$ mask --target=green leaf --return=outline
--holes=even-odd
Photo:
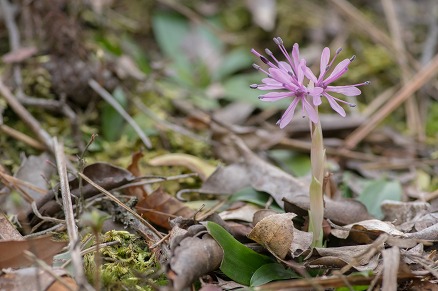
[[[254,189],[250,187],[241,190],[232,195],[231,194],[230,200],[231,202],[238,201],[243,201],[252,203],[262,207],[265,207],[270,197],[268,193],[257,191]],[[279,212],[284,212],[284,210],[274,202],[270,205],[270,208]]]
[[[175,14],[165,13],[158,13],[153,16],[152,23],[155,37],[161,50],[165,53],[167,57],[177,62],[183,62],[187,64],[189,63],[187,57],[180,53],[182,46],[184,40],[189,32],[188,23],[186,19]]]
[[[282,264],[276,263],[272,263],[270,264],[266,264],[262,266],[255,272],[251,278],[250,285],[252,287],[259,286],[275,280],[282,280],[296,278],[301,278],[295,273],[289,269],[285,269]]]
[[[149,60],[147,59],[145,50],[133,39],[131,37],[125,36],[124,36],[122,44],[123,49],[131,56],[134,58],[135,63],[143,73],[150,73],[151,69],[149,62]]]
[[[123,128],[125,121],[121,115],[109,104],[105,103],[102,107],[101,112],[101,119],[102,133],[105,138],[109,141],[114,141],[119,138]],[[127,104],[126,97],[121,87],[117,87],[113,93],[113,97],[125,108]]]
[[[193,81],[191,77],[191,67],[190,62],[186,54],[182,53],[183,43],[189,33],[189,26],[186,19],[176,14],[166,13],[156,13],[152,19],[152,23],[154,34],[160,48],[165,55],[174,62],[174,68],[176,72],[176,79],[189,86]]]
[[[244,49],[237,49],[232,51],[225,56],[224,57],[219,68],[215,71],[212,78],[216,81],[220,80],[240,70],[249,68],[254,60],[248,50]]]
[[[364,204],[369,212],[374,216],[379,219],[383,218],[383,214],[380,207],[381,203],[385,200],[391,200],[400,201],[402,196],[402,188],[399,181],[387,181],[383,179],[378,180],[370,181],[363,191],[359,195],[358,200]]]
[[[283,150],[279,149],[277,150],[270,150],[268,153],[269,157],[273,159],[277,164],[279,166],[284,170],[292,173],[296,176],[301,177],[306,175],[310,173],[311,169],[311,165],[310,158],[308,154],[303,154],[295,152],[288,150]]]
[[[260,267],[266,264],[270,264],[274,262],[271,258],[260,254],[245,246],[236,240],[235,238],[219,225],[213,222],[207,222],[206,226],[210,234],[221,246],[224,252],[224,257],[220,267],[221,271],[235,282],[249,286],[253,275]]]

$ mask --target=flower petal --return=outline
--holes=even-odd
[[[306,66],[303,70],[305,76],[314,83],[317,83],[317,79],[315,75],[313,73],[310,68]]]
[[[306,112],[309,118],[313,123],[317,123],[318,121],[318,114],[312,105],[305,99],[303,99],[302,102],[304,109]]]
[[[345,110],[334,100],[333,96],[330,95],[326,93],[322,94],[326,97],[332,109],[336,111],[337,113],[343,117],[347,116],[346,115]]]
[[[361,90],[354,86],[328,86],[326,89],[326,91],[333,92],[345,95],[346,96],[357,96],[361,94]]]
[[[295,74],[298,67],[300,62],[299,55],[299,47],[298,43],[295,43],[292,50],[292,56],[293,64],[292,64],[295,72]]]
[[[281,118],[277,123],[282,130],[287,124],[289,124],[293,117],[295,109],[300,99],[298,98],[294,98],[294,99],[282,116]]]
[[[297,79],[299,84],[302,84],[304,79],[304,73],[303,68],[307,67],[306,66],[306,63],[304,59],[303,58],[300,62],[299,66],[297,68]]]
[[[320,76],[324,75],[324,74],[326,71],[330,56],[330,49],[327,47],[325,47],[322,52],[321,56],[320,67]]]
[[[291,82],[291,76],[279,69],[271,68],[270,67],[269,72],[273,79],[283,84],[290,84]]]
[[[259,99],[263,101],[272,102],[280,100],[284,98],[293,96],[294,94],[295,93],[289,91],[287,92],[272,92],[262,95],[259,96]]]
[[[293,72],[291,65],[286,62],[282,61],[281,60],[278,64],[279,68],[287,73],[289,72]]]
[[[323,89],[319,87],[312,88],[314,89],[309,90],[308,94],[313,97],[313,105],[318,106],[322,103],[321,96],[322,92],[323,94]]]
[[[277,81],[277,80],[270,78],[265,78],[261,80],[263,81],[261,82],[264,84],[258,85],[257,89],[264,90],[272,90],[285,89],[283,83]]]
[[[351,63],[350,59],[345,59],[338,64],[330,75],[326,80],[324,80],[325,85],[327,85],[332,82],[336,80],[342,76],[348,69],[348,65]]]

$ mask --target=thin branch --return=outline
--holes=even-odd
[[[407,53],[402,35],[402,28],[397,16],[395,5],[393,0],[381,0],[384,12],[386,16],[393,44],[396,49],[401,52],[396,59],[396,60],[401,71],[403,85],[406,85],[410,80],[412,76],[412,72],[409,67],[407,59]],[[416,133],[419,141],[424,141],[425,137],[424,131],[424,127],[421,122],[418,106],[415,98],[409,98],[405,104],[407,121],[407,124],[411,134]]]
[[[119,200],[119,199],[109,192],[102,187],[95,183],[88,177],[82,173],[78,172],[79,177],[80,176],[91,185],[100,191],[104,194],[111,200],[116,203],[131,214],[137,219],[147,226],[153,235],[153,238],[154,242],[159,240],[164,236],[157,230],[147,221],[134,211]]]
[[[98,94],[116,110],[133,128],[139,136],[140,138],[148,149],[152,147],[151,143],[148,137],[144,133],[143,131],[138,125],[131,117],[123,108],[114,98],[111,94],[102,87],[99,83],[92,79],[88,83],[91,88]]]
[[[60,178],[60,186],[67,229],[70,242],[69,246],[76,280],[81,288],[89,289],[92,290],[85,277],[80,247],[80,242],[77,227],[74,216],[70,190],[68,180],[63,143],[59,143],[55,137],[53,140],[58,171]]]
[[[6,0],[0,0],[0,6],[2,10],[8,32],[9,39],[10,45],[10,49],[12,52],[16,51],[20,49],[20,35],[16,24],[14,18],[16,14],[14,10],[12,5]],[[16,85],[18,89],[18,95],[23,96],[24,94],[22,87],[22,80],[21,69],[19,64],[13,64],[13,74]]]
[[[0,132],[2,132],[10,136],[15,139],[20,141],[38,150],[45,150],[45,146],[38,141],[19,131],[4,124],[0,124]]]
[[[349,149],[353,148],[361,141],[381,122],[404,102],[404,101],[413,96],[413,94],[438,74],[438,53],[427,66],[426,66],[413,77],[409,83],[404,86],[396,93],[394,98],[390,99],[380,110],[370,117],[368,121],[364,123],[354,131],[345,139],[344,148]]]
[[[48,150],[53,153],[52,139],[50,135],[42,128],[38,120],[30,114],[24,106],[20,103],[18,101],[8,88],[4,84],[0,78],[0,94],[2,94],[6,101],[9,105],[14,111],[30,128],[37,136],[39,140],[43,143]]]

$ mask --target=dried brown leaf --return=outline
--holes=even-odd
[[[63,291],[72,290],[77,290],[78,287],[75,281],[71,278],[67,277],[67,273],[64,269],[55,268],[51,270],[53,273],[62,278],[62,282],[72,289],[67,289],[64,285],[57,281],[49,272],[45,271],[40,268],[31,267],[12,271],[6,271],[0,278],[0,290],[16,291],[31,290]]]
[[[215,240],[209,235],[205,235],[201,238],[197,237],[188,237],[182,240],[179,246],[175,248],[173,255],[170,261],[170,269],[167,274],[172,283],[175,290],[182,290],[187,287],[196,279],[203,275],[218,269],[223,259],[223,250]]]
[[[348,264],[352,266],[359,271],[374,269],[377,267],[378,263],[379,254],[371,256],[369,255],[369,251],[373,251],[374,245],[357,245],[353,246],[349,246],[328,248],[315,248],[316,253],[323,257],[311,261],[308,265],[320,265],[331,266],[332,264],[336,264],[336,266],[341,268]],[[383,248],[383,243],[380,247]]]
[[[334,200],[324,196],[325,207],[324,212],[324,217],[338,224],[342,225],[349,224],[361,221],[370,219],[371,217],[368,212],[365,206],[361,202],[351,199]],[[300,195],[293,198],[295,199],[284,198],[284,207],[285,211],[295,213],[301,216],[307,216],[310,205],[309,195]]]
[[[137,212],[143,217],[156,224],[167,229],[171,229],[169,222],[170,217],[180,216],[186,218],[193,217],[195,211],[186,206],[184,203],[178,200],[174,197],[165,192],[162,188],[158,188],[158,189],[146,197],[141,200],[137,203],[136,208]]]
[[[33,262],[31,261],[25,256],[24,251],[29,251],[36,255],[40,259],[51,265],[53,258],[53,256],[60,252],[67,244],[67,242],[56,242],[52,240],[51,236],[44,236],[42,237],[38,237],[25,240],[16,240],[0,241],[0,268],[20,268],[30,266]]]
[[[0,241],[3,240],[24,240],[23,236],[22,236],[13,224],[12,224],[4,213],[0,211]]]
[[[292,243],[290,249],[292,257],[297,257],[301,255],[301,254],[309,249],[312,244],[313,240],[313,234],[314,233],[301,231],[297,229],[294,229],[294,235]]]
[[[130,172],[122,168],[111,165],[111,164],[98,162],[90,165],[84,168],[83,174],[88,177],[100,186],[108,190],[116,188],[126,184],[134,180],[136,178]],[[57,213],[61,211],[61,207],[55,199],[55,193],[51,191],[36,202],[36,203],[40,213],[45,216],[54,217]],[[79,178],[75,178],[69,181],[69,186],[71,190],[71,195],[78,197],[82,194],[85,199],[89,198],[101,192],[85,181],[83,181],[82,189],[79,186]],[[19,219],[21,223],[28,224],[28,223],[32,226],[36,225],[41,220],[33,214],[32,211],[28,210],[19,214]],[[73,199],[72,202],[75,203],[77,199]]]
[[[294,228],[292,220],[296,215],[292,213],[284,213],[282,214],[274,214],[266,217],[256,224],[254,228],[248,236],[251,239],[257,242],[265,247],[276,255],[282,259],[284,259],[289,252],[292,242],[294,235]]]
[[[304,195],[308,190],[309,186],[304,182],[292,176],[264,160],[260,158],[249,149],[240,138],[234,136],[232,139],[240,154],[242,161],[230,165],[225,167],[218,167],[214,173],[206,180],[199,191],[204,193],[227,194],[232,194],[246,187],[250,186],[255,189],[270,194],[279,205],[283,205],[282,198],[293,199],[299,195]]]
[[[360,243],[369,243],[381,234],[386,233],[390,235],[395,236],[405,237],[406,235],[395,228],[395,226],[388,222],[384,222],[376,219],[371,219],[347,225],[342,227],[342,229],[338,228],[332,228],[331,234],[338,238],[345,239],[348,237],[353,240]]]
[[[256,212],[260,210],[260,207],[253,204],[246,204],[241,207],[224,211],[219,214],[222,219],[225,220],[238,220],[242,221],[251,222],[253,221],[253,217]]]

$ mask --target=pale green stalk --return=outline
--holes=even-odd
[[[325,158],[325,150],[323,144],[323,138],[320,120],[315,124],[310,121],[311,137],[312,141],[311,146],[311,158],[312,178],[309,189],[310,201],[310,211],[309,232],[313,232],[313,240],[312,247],[322,247],[323,243],[323,233],[322,226],[324,214],[323,185]],[[315,105],[315,110],[319,110],[318,109]]]

